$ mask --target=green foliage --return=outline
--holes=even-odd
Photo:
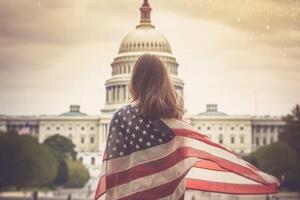
[[[69,179],[65,187],[74,188],[80,188],[84,186],[88,181],[90,177],[88,170],[85,167],[80,161],[76,161],[72,160],[68,159],[70,160],[66,160],[67,165],[68,169],[68,175]]]
[[[29,136],[20,136],[16,134],[12,133],[5,133],[0,135],[0,188],[9,187],[39,187],[46,186],[53,181],[57,173],[58,164],[55,157],[47,146],[39,144],[35,139]]]
[[[296,105],[294,109],[293,108],[292,113],[283,118],[285,125],[283,126],[283,130],[281,134],[280,132],[279,139],[281,141],[283,141],[289,144],[297,153],[299,160],[300,158],[300,114],[300,106],[298,105]]]
[[[67,138],[63,136],[59,135],[55,135],[48,138],[44,141],[44,144],[51,148],[54,152],[56,155],[58,160],[61,161],[67,158],[77,159],[76,158],[75,145]]]
[[[61,160],[63,161],[60,161],[58,169],[58,172],[55,179],[53,183],[53,185],[57,186],[61,186],[67,183],[69,179],[68,172],[68,168],[65,160]]]
[[[282,183],[282,187],[286,188],[290,190],[300,190],[300,175],[299,171],[300,167],[300,162],[297,155],[296,151],[291,148],[289,144],[282,142],[278,142],[273,144],[259,149],[255,152],[249,156],[249,162],[256,164],[258,168],[277,177],[284,176],[284,180]]]

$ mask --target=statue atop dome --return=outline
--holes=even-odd
[[[145,27],[146,26],[154,28],[154,27],[151,23],[151,12],[152,8],[150,6],[148,2],[148,0],[144,0],[144,2],[141,8],[140,7],[141,17],[140,23],[137,27],[137,28],[141,27]]]
[[[144,5],[149,6],[148,1],[149,0],[144,0],[144,2],[143,6],[146,6]]]

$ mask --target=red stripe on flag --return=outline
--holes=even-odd
[[[180,136],[186,137],[198,140],[203,142],[209,145],[219,148],[235,155],[239,158],[241,157],[234,152],[216,143],[215,143],[208,139],[207,138],[206,136],[194,131],[186,129],[172,129],[175,135]]]
[[[186,188],[189,189],[206,191],[223,193],[234,194],[257,194],[276,193],[277,191],[277,184],[261,185],[240,184],[224,183],[215,182],[200,180],[186,178]]]
[[[183,175],[175,179],[174,180],[156,187],[133,194],[123,198],[118,199],[121,200],[140,200],[138,199],[147,200],[152,200],[162,198],[172,194],[182,179],[185,177],[186,173],[183,174]]]
[[[106,179],[105,175],[101,177],[100,178],[97,188],[95,195],[94,200],[97,200],[100,196],[104,194],[106,190]]]
[[[217,164],[211,161],[207,160],[201,160],[197,162],[194,167],[197,168],[207,169],[211,170],[220,171],[229,171],[221,167]]]
[[[226,168],[228,172],[229,171],[245,177],[258,182],[268,184],[262,177],[250,169],[237,164],[227,160],[213,156],[207,152],[195,149],[188,147],[184,147],[178,149],[174,152],[164,158],[133,167],[127,170],[113,174],[107,176],[107,188],[111,188],[116,186],[122,184],[129,182],[135,179],[139,178],[156,173],[158,173],[174,165],[184,159],[190,157],[195,157],[217,163],[222,166],[224,171]],[[205,167],[213,167],[212,165],[208,166]]]

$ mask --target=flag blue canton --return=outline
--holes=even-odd
[[[166,126],[160,119],[150,119],[144,116],[138,112],[138,108],[130,104],[123,107],[116,112],[115,113],[110,123],[108,136],[107,147],[108,159],[112,159],[127,155],[133,152],[149,148],[166,143],[173,139],[174,135],[171,129]]]

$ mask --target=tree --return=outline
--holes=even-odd
[[[20,136],[16,134],[10,133],[5,133],[0,135],[0,188],[9,187],[37,187],[46,186],[53,181],[57,173],[58,164],[56,159],[49,148],[46,146],[39,144],[36,139],[35,139],[30,136]]]
[[[75,160],[76,158],[75,145],[67,138],[63,136],[59,135],[55,135],[48,138],[44,141],[44,144],[51,148],[55,155],[59,163],[59,166],[57,175],[53,183],[56,186],[61,186],[67,183],[69,178],[68,173],[67,164],[65,160],[67,159],[71,159]]]
[[[68,171],[68,177],[69,177],[68,181],[65,186],[71,188],[82,188],[88,181],[90,177],[88,170],[85,167],[80,161],[78,161],[67,159],[69,160],[66,160]]]
[[[297,153],[299,160],[300,158],[300,114],[300,106],[298,105],[296,105],[291,114],[286,115],[288,116],[283,117],[285,124],[283,127],[283,131],[280,133],[279,138],[280,141],[283,141],[289,144]]]
[[[76,159],[76,155],[75,146],[72,142],[71,140],[70,140],[66,137],[59,135],[55,135],[48,138],[44,141],[44,144],[48,146],[52,149],[53,149],[57,156],[58,160],[62,160],[66,158],[71,158],[75,160]]]
[[[284,176],[284,181],[282,182],[282,186],[290,190],[300,190],[300,176],[299,172],[300,166],[300,161],[295,150],[289,146],[289,144],[282,142],[278,142],[273,144],[259,149],[255,152],[250,155],[250,161],[255,162],[257,167],[262,170],[275,176],[278,177]]]

